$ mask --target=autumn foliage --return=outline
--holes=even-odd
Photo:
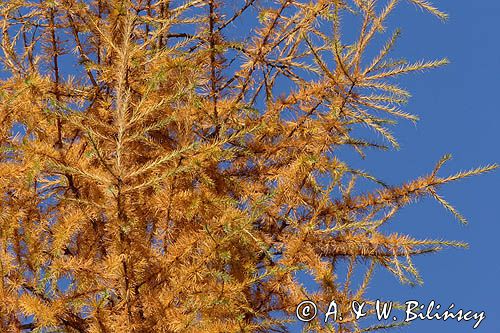
[[[418,240],[407,235],[383,233],[380,229],[403,207],[423,196],[433,197],[462,222],[466,220],[437,193],[441,185],[494,169],[494,165],[442,176],[438,170],[449,157],[445,156],[428,174],[399,186],[389,186],[364,171],[353,169],[338,150],[344,146],[363,155],[371,150],[398,146],[388,128],[399,118],[416,121],[417,117],[400,109],[410,95],[394,80],[401,75],[442,66],[446,60],[408,62],[388,56],[400,32],[385,24],[395,6],[412,4],[444,20],[447,16],[424,0],[221,1],[217,0],[61,0],[39,1],[13,0],[0,2],[1,41],[0,120],[0,332],[288,332],[298,303],[310,298],[323,308],[333,299],[346,304],[352,300],[366,300],[365,291],[376,266],[385,267],[403,282],[418,283],[422,280],[412,262],[413,256],[462,243],[438,240]],[[348,315],[339,323],[310,322],[305,328],[313,332],[360,332],[360,324]],[[308,273],[320,287],[312,293],[307,291],[297,277],[299,271]],[[359,179],[376,182],[379,190],[364,194],[354,194]],[[353,269],[365,270],[362,284],[349,283]],[[342,261],[348,265],[347,282],[338,277]]]

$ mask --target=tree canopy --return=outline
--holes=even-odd
[[[13,0],[0,2],[1,41],[0,120],[0,331],[12,332],[287,332],[299,302],[310,299],[324,309],[333,298],[342,304],[366,299],[365,292],[376,266],[384,267],[405,283],[421,283],[421,278],[411,260],[414,256],[464,244],[452,241],[419,239],[381,230],[401,208],[424,196],[433,197],[465,224],[465,218],[438,193],[441,185],[497,168],[495,164],[445,176],[438,171],[450,156],[444,156],[429,173],[399,186],[388,185],[362,170],[351,167],[338,150],[344,146],[363,155],[369,150],[399,147],[389,129],[399,118],[416,122],[418,118],[402,109],[411,94],[397,84],[398,76],[445,65],[447,59],[413,62],[389,57],[400,32],[387,27],[386,20],[399,3],[412,4],[444,21],[447,16],[425,0],[366,0],[259,0],[231,1],[209,0],[61,0],[39,1]],[[314,332],[361,332],[360,324],[347,314],[339,323],[310,322],[304,327]],[[376,182],[377,190],[359,195],[355,190],[360,179]],[[308,293],[296,273],[307,272],[319,289]],[[351,283],[354,269],[366,271],[361,285]],[[339,279],[340,262],[347,262],[347,280]]]

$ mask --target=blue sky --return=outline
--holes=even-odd
[[[500,163],[500,129],[500,108],[495,99],[499,94],[500,56],[499,32],[500,2],[495,0],[468,1],[457,0],[453,1],[435,1],[436,5],[451,15],[446,24],[408,5],[403,5],[392,14],[389,27],[402,27],[402,36],[393,55],[400,55],[412,60],[448,57],[452,64],[424,74],[411,75],[398,80],[402,86],[409,89],[413,96],[406,109],[422,118],[416,125],[402,121],[394,130],[402,148],[398,151],[370,153],[364,161],[354,155],[348,157],[351,163],[377,176],[390,184],[397,184],[429,172],[437,160],[447,152],[454,156],[441,171],[442,175],[490,163]],[[498,214],[500,175],[498,171],[444,186],[439,192],[466,216],[471,223],[465,227],[432,199],[426,199],[403,209],[390,224],[391,230],[407,233],[420,238],[459,240],[469,243],[470,249],[448,249],[437,254],[420,257],[414,260],[424,280],[424,286],[412,287],[400,284],[398,280],[382,269],[378,269],[368,292],[369,296],[403,301],[413,299],[426,303],[433,300],[447,308],[452,303],[465,310],[486,311],[486,318],[478,329],[473,331],[471,322],[414,321],[411,326],[398,330],[410,333],[427,331],[445,333],[480,332],[491,333],[500,332],[500,261],[498,257],[499,247],[500,218]]]
[[[392,186],[428,173],[443,155],[451,152],[453,159],[444,166],[440,174],[445,175],[491,163],[500,163],[500,108],[494,98],[499,95],[500,55],[499,33],[500,2],[495,0],[468,1],[457,0],[453,1],[435,1],[436,5],[451,16],[445,23],[407,4],[401,6],[392,14],[387,26],[389,32],[400,26],[402,35],[392,55],[394,58],[403,57],[411,60],[448,58],[452,63],[434,71],[402,77],[396,81],[413,94],[406,110],[419,116],[421,120],[416,124],[403,121],[392,129],[401,146],[401,150],[386,152],[370,152],[364,160],[357,155],[346,152],[341,158],[381,179]],[[403,285],[385,269],[379,267],[368,290],[368,297],[404,302],[411,299],[427,304],[433,299],[446,310],[453,302],[456,309],[485,311],[486,318],[476,330],[472,329],[474,322],[414,320],[411,325],[395,330],[408,333],[426,332],[455,333],[475,332],[493,333],[500,332],[500,272],[499,247],[500,218],[498,214],[500,175],[498,171],[450,184],[438,191],[470,221],[469,225],[463,226],[434,199],[425,199],[403,209],[389,225],[388,230],[408,234],[417,238],[456,240],[469,243],[469,250],[449,248],[439,253],[418,257],[414,261],[424,280],[424,285],[414,287]]]

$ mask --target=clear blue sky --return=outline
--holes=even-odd
[[[455,1],[434,1],[436,5],[451,15],[447,23],[443,23],[431,16],[421,13],[410,5],[404,5],[392,14],[390,27],[402,27],[403,34],[394,53],[413,60],[448,57],[451,62],[449,66],[423,74],[411,75],[400,80],[401,85],[409,89],[413,96],[406,110],[419,114],[421,119],[416,126],[408,122],[401,122],[394,131],[401,145],[400,151],[369,154],[364,161],[354,156],[349,161],[393,185],[428,172],[442,155],[450,152],[454,158],[442,169],[443,174],[500,161],[500,107],[495,98],[499,96],[500,58],[500,0]],[[390,225],[393,231],[404,232],[422,238],[439,238],[464,241],[470,243],[470,250],[449,249],[434,255],[419,257],[415,261],[424,279],[424,285],[415,287],[401,285],[398,280],[382,269],[377,270],[368,296],[405,301],[413,298],[426,303],[433,299],[447,308],[451,302],[458,308],[486,311],[486,318],[476,332],[500,333],[500,261],[498,257],[500,238],[499,196],[500,172],[496,172],[461,181],[442,188],[441,193],[470,220],[470,225],[462,226],[434,200],[426,199],[403,209]],[[416,321],[412,325],[398,330],[407,333],[425,332],[456,333],[473,332],[471,323],[448,321]]]

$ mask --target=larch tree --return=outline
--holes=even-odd
[[[339,148],[347,146],[363,156],[368,150],[398,147],[388,128],[401,118],[416,122],[417,117],[400,109],[410,94],[397,85],[397,76],[446,65],[446,60],[409,62],[388,56],[400,32],[386,30],[386,19],[400,3],[412,4],[444,20],[447,16],[425,0],[258,0],[231,1],[211,0],[3,0],[0,4],[1,39],[0,122],[0,332],[286,332],[295,320],[295,308],[302,300],[314,300],[323,311],[334,298],[342,305],[354,300],[372,302],[365,294],[375,267],[385,267],[404,283],[422,282],[411,258],[463,243],[438,240],[422,240],[381,230],[401,208],[422,197],[433,197],[465,224],[465,220],[438,192],[441,185],[495,169],[496,164],[444,176],[438,170],[450,157],[445,155],[428,174],[399,186],[390,186],[343,160]],[[310,321],[303,330],[315,332],[355,332],[375,330],[383,327],[364,327],[349,314],[337,322]],[[319,287],[309,293],[296,273],[307,272]],[[377,190],[363,194],[354,193],[363,179],[375,182]],[[351,283],[354,269],[364,271],[361,285]],[[378,133],[369,140],[357,137],[353,130]],[[347,263],[347,279],[340,279],[342,263]]]

